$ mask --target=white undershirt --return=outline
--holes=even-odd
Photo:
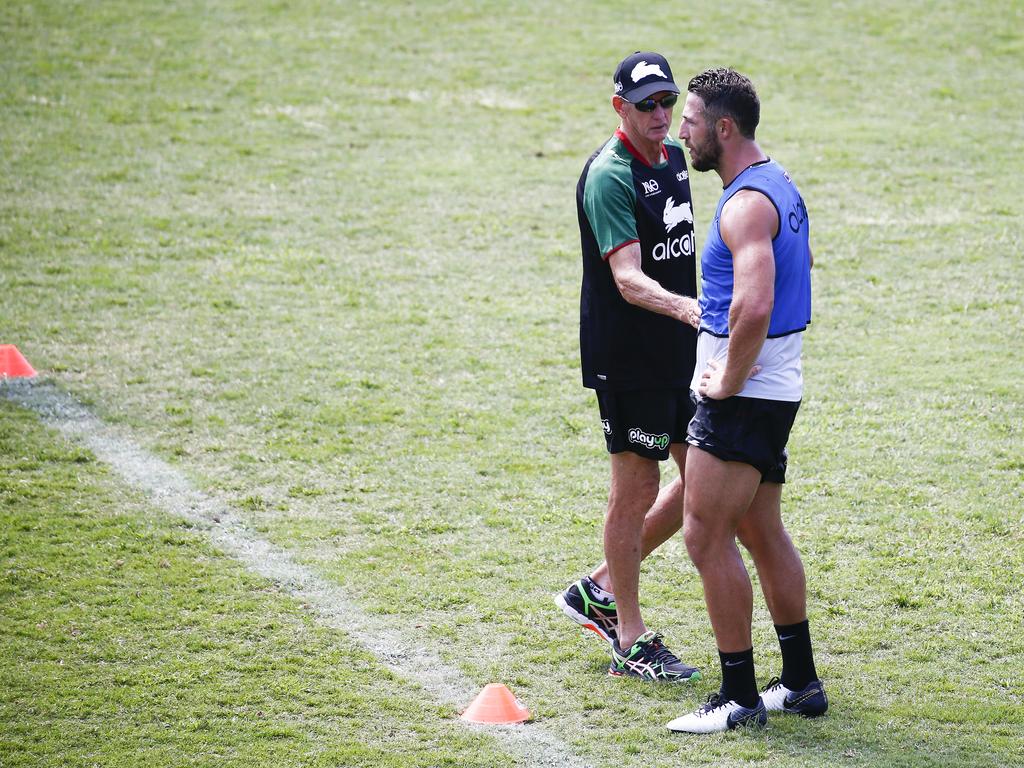
[[[767,338],[754,364],[761,366],[761,371],[747,381],[743,389],[737,394],[744,397],[792,402],[800,402],[803,393],[802,365],[801,360],[803,331],[776,338]],[[698,394],[701,377],[710,360],[715,360],[724,365],[730,339],[717,337],[703,330],[698,337],[694,375],[690,385],[691,390]]]

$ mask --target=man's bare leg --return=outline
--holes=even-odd
[[[792,625],[806,620],[806,579],[801,559],[782,523],[781,514],[782,485],[777,483],[762,483],[756,493],[748,511],[739,522],[737,533],[740,543],[751,553],[768,609],[775,625]]]
[[[670,451],[679,468],[679,476],[661,488],[653,505],[645,515],[641,535],[641,559],[645,559],[648,555],[669,539],[682,527],[683,518],[684,485],[683,478],[687,445],[684,442],[670,445]],[[590,575],[591,580],[604,590],[612,593],[616,592],[608,570],[607,562],[602,562]]]
[[[658,496],[660,475],[658,462],[629,452],[611,454],[611,485],[604,527],[604,547],[608,573],[614,587],[616,606],[618,613],[618,644],[627,649],[646,629],[640,613],[638,593],[640,564],[642,557],[642,536],[645,518]]]
[[[688,451],[686,473],[684,537],[689,554],[701,577],[704,586],[705,600],[719,650],[727,653],[743,651],[751,647],[752,589],[750,579],[735,541],[739,522],[750,506],[760,483],[760,472],[748,464],[724,461],[698,448],[692,447]]]

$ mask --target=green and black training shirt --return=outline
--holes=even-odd
[[[695,330],[685,323],[625,302],[615,284],[608,257],[620,248],[638,241],[642,254],[641,270],[670,292],[696,297],[695,241],[690,190],[683,146],[673,139],[665,139],[661,165],[648,166],[619,129],[586,163],[576,189],[583,262],[580,334],[583,385],[588,388],[612,391],[689,388],[695,360]]]

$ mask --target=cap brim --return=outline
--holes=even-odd
[[[622,98],[632,103],[642,100],[656,93],[663,92],[667,92],[679,94],[680,90],[673,82],[665,81],[659,81],[638,86],[637,88],[619,94]]]

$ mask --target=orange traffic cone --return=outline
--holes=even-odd
[[[486,724],[508,724],[521,723],[531,718],[531,714],[527,708],[515,698],[511,691],[504,684],[493,683],[485,686],[467,709],[461,714],[461,719],[468,722]]]
[[[0,378],[34,377],[36,372],[19,351],[15,345],[0,345]]]

